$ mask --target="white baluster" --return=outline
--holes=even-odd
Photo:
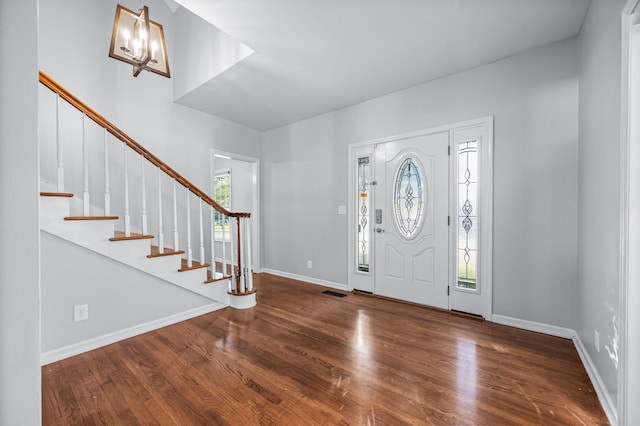
[[[174,250],[177,251],[179,250],[179,238],[178,227],[177,204],[176,181],[174,178],[173,185],[173,208],[174,242]]]
[[[188,188],[185,188],[187,197],[186,204],[187,212],[186,217],[187,215],[187,263],[188,267],[192,267],[193,265],[192,249],[191,234],[191,226],[190,203],[190,192]]]
[[[215,211],[211,205],[210,207],[210,233],[211,255],[211,264],[212,278],[216,278],[217,267],[215,257]],[[210,182],[210,192],[215,199],[216,197],[215,172]],[[211,154],[210,159],[210,170],[213,172],[215,168],[214,162],[215,156]],[[222,271],[223,277],[224,275],[224,271]]]
[[[246,243],[246,270],[245,274],[247,291],[252,291],[253,289],[252,259],[251,229],[251,222],[250,218],[245,219],[246,227],[245,233]]]
[[[123,143],[123,156],[124,178],[124,196],[125,206],[124,223],[124,227],[125,237],[129,237],[131,234],[130,218],[129,201],[129,187],[128,178],[127,155],[127,145]]]
[[[224,275],[227,275],[228,271],[228,265],[226,251],[226,227],[225,223],[227,220],[227,216],[222,215],[222,242],[221,240],[222,248],[222,270]],[[231,273],[232,274],[233,272],[233,267]]]
[[[237,289],[236,270],[234,262],[234,245],[233,220],[229,220],[230,228],[229,226],[230,238],[229,237],[230,245],[230,257],[229,255],[231,266],[231,275],[233,291],[236,292]],[[223,240],[223,244],[225,244],[224,242]]]
[[[215,210],[210,205],[210,231],[211,253],[211,265],[212,277],[216,279],[216,270],[215,249],[215,221],[214,223],[215,217]],[[223,273],[224,276],[224,270]]]
[[[110,209],[111,205],[110,200],[110,186],[109,163],[108,140],[108,134],[106,129],[103,129],[104,139],[104,163],[105,183],[104,206],[105,213],[104,211],[105,216],[109,216],[111,213]]]
[[[239,256],[238,263],[239,267],[240,285],[240,292],[245,294],[246,286],[246,278],[245,271],[246,267],[245,258],[245,252],[243,249],[245,248],[244,241],[244,232],[243,227],[242,220],[241,218],[237,220],[237,225],[239,229],[238,240],[238,247],[239,251],[238,256]]]
[[[161,182],[162,174],[162,170],[158,167],[158,249],[160,254],[164,253],[164,239],[163,228],[162,195]]]
[[[205,256],[204,239],[203,218],[202,203],[202,199],[199,198],[199,226],[200,248],[200,256],[199,261],[201,264],[205,264]]]
[[[86,119],[86,114],[83,114],[82,119],[82,132],[83,154],[83,216],[90,216],[90,204],[89,185],[88,154],[88,150],[86,138],[86,127],[85,123]]]
[[[141,198],[142,196],[141,205],[141,216],[142,234],[147,236],[148,230],[147,218],[146,207],[146,196],[145,173],[145,158],[141,154]]]
[[[59,94],[56,94],[56,132],[57,168],[57,190],[60,194],[64,192],[64,170],[62,160],[62,147],[60,139],[59,127]]]

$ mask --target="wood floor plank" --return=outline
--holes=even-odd
[[[44,366],[42,385],[43,410],[50,410],[51,415],[43,416],[43,424],[81,424],[83,417],[78,402],[66,377],[63,365],[59,364],[50,367]]]
[[[155,413],[146,409],[144,402],[150,398],[148,388],[134,377],[127,365],[128,359],[122,350],[120,345],[111,345],[108,351],[92,351],[83,355],[91,368],[96,380],[100,384],[100,388],[112,404],[114,412],[118,419],[126,419],[128,423],[153,425],[158,423],[159,413]],[[135,399],[126,399],[129,394],[135,395]]]
[[[72,361],[64,365],[65,375],[66,379],[71,387],[80,409],[85,419],[92,419],[86,421],[98,424],[114,424],[115,418],[110,414],[114,411],[110,401],[107,395],[103,392],[101,387],[95,378],[90,367],[84,357],[73,357]]]
[[[43,412],[49,413],[45,420],[47,420],[53,424],[55,422],[59,422],[61,418],[65,416],[63,405],[59,397],[59,391],[62,385],[66,384],[62,363],[52,363],[42,368],[42,390]]]
[[[445,312],[353,293],[342,298],[321,294],[325,288],[263,273],[255,276],[259,305],[246,311],[226,308],[43,367],[43,424],[79,424],[336,425],[510,424],[607,424],[607,419],[571,340],[534,333]]]

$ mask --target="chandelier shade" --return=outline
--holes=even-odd
[[[148,6],[143,6],[138,13],[132,11],[118,4],[116,9],[109,53],[111,57],[133,65],[133,76],[137,77],[143,69],[170,78],[170,73],[163,29],[162,25],[150,20]]]

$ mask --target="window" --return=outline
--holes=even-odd
[[[458,272],[457,287],[462,289],[477,290],[477,267],[478,235],[478,140],[462,141],[458,145],[458,196],[457,205],[458,227],[457,260],[457,268]]]
[[[370,234],[369,214],[370,208],[370,179],[371,169],[370,165],[371,157],[367,156],[358,158],[358,180],[357,184],[358,206],[358,215],[357,260],[357,270],[361,272],[369,272],[369,256]]]
[[[226,170],[222,172],[216,173],[214,179],[214,200],[223,207],[227,209],[231,208],[231,170]],[[229,241],[231,233],[230,230],[230,218],[221,213],[216,210],[214,217],[214,239],[221,241]]]
[[[410,238],[416,234],[422,222],[424,212],[423,207],[425,198],[423,173],[421,169],[413,158],[408,158],[403,161],[398,170],[395,181],[393,198],[396,223],[401,234],[406,238]]]

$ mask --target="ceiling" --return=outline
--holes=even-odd
[[[251,48],[254,53],[182,98],[180,103],[259,130],[267,130],[351,105],[507,57],[526,50],[576,36],[579,31],[590,0],[197,0],[174,0],[178,3]]]

